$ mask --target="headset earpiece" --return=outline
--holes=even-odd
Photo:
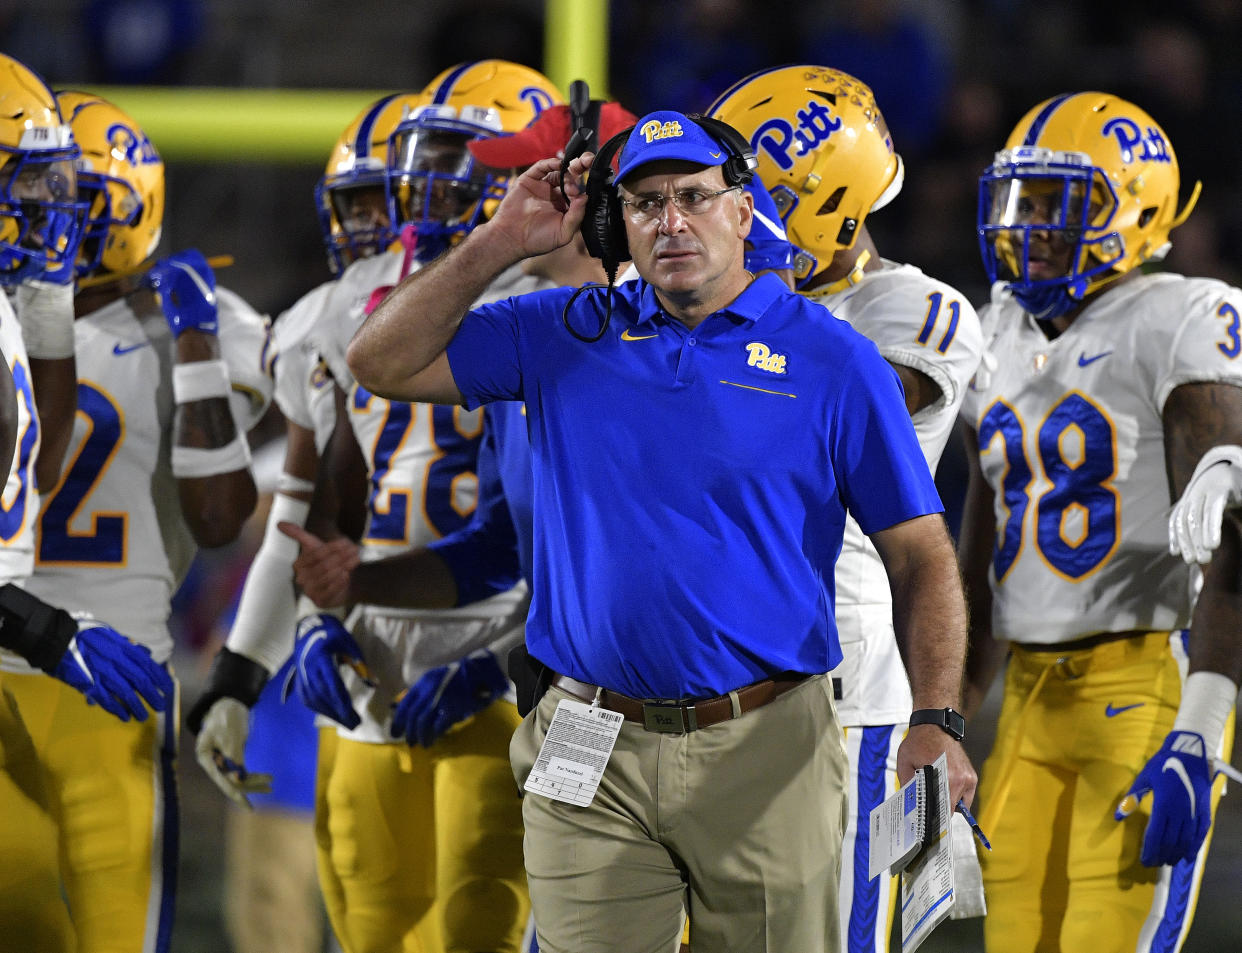
[[[746,139],[732,126],[718,119],[695,113],[687,116],[724,146],[729,155],[721,170],[728,186],[746,185],[754,176],[758,166],[757,158]]]
[[[615,276],[619,263],[630,258],[619,193],[613,180],[612,160],[624,145],[633,127],[616,134],[603,145],[595,156],[586,183],[587,201],[582,233],[587,250],[593,257],[601,259],[610,278]]]

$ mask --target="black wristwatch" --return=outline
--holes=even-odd
[[[965,721],[963,716],[952,707],[940,709],[920,709],[912,712],[909,721],[910,725],[930,724],[939,727],[956,740],[960,742],[964,739],[965,729]]]

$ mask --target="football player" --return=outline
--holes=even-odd
[[[321,730],[316,816],[321,882],[334,932],[351,950],[517,950],[529,910],[521,861],[521,820],[507,759],[507,741],[519,719],[511,703],[501,700],[509,685],[489,648],[521,631],[526,594],[520,589],[466,608],[425,611],[355,606],[346,626],[324,613],[301,622],[291,689],[311,707],[339,724]],[[363,558],[372,559],[425,543],[465,525],[476,502],[475,463],[483,418],[456,408],[390,403],[356,387],[343,358],[348,341],[374,302],[412,269],[430,261],[481,221],[503,194],[506,180],[475,163],[465,145],[474,138],[515,132],[561,97],[548,80],[526,66],[487,59],[446,70],[423,90],[423,101],[398,123],[388,147],[389,220],[402,226],[398,249],[351,264],[333,288],[312,338],[336,386],[338,423],[326,454],[317,499],[344,526],[360,522]],[[414,729],[417,702],[435,708],[451,699],[463,725],[450,733],[451,721],[422,734]],[[529,281],[519,273],[503,278],[491,291],[499,298],[525,290]],[[361,482],[348,479],[349,461],[359,462]],[[438,669],[426,695],[422,675]]]
[[[1194,603],[1187,567],[1168,551],[1168,507],[1213,448],[1242,443],[1241,291],[1219,281],[1144,271],[1170,248],[1169,233],[1187,218],[1199,190],[1179,209],[1179,168],[1172,144],[1156,121],[1136,105],[1105,92],[1080,92],[1042,101],[1023,117],[980,180],[978,233],[993,293],[981,316],[992,334],[987,354],[963,406],[972,463],[960,547],[973,619],[966,706],[976,710],[1007,651],[1003,699],[995,746],[982,771],[980,820],[995,846],[983,859],[988,906],[984,937],[991,953],[1090,949],[1099,953],[1178,951],[1191,924],[1215,804],[1224,787],[1214,764],[1229,753],[1242,656],[1237,652],[1239,531],[1231,515]]]
[[[43,493],[30,591],[92,616],[114,620],[166,666],[173,647],[167,625],[171,599],[199,546],[219,546],[234,539],[256,503],[245,431],[260,418],[271,395],[266,322],[237,296],[215,285],[214,275],[200,253],[188,250],[151,263],[161,236],[164,207],[164,167],[157,151],[137,124],[112,104],[92,94],[60,92],[58,102],[82,149],[79,188],[88,208],[78,260],[77,320],[73,323],[78,375],[77,419],[63,478]],[[39,755],[64,847],[63,880],[81,951],[167,950],[171,934],[178,829],[174,769],[177,733],[174,707],[163,718],[124,725],[79,702],[58,682],[38,674],[20,674],[7,680]]]
[[[811,64],[760,71],[736,83],[712,104],[709,113],[740,130],[758,157],[758,176],[774,201],[794,250],[793,269],[796,288],[871,339],[899,375],[923,454],[934,473],[982,351],[982,334],[974,309],[957,290],[911,266],[882,258],[865,224],[867,215],[890,203],[902,186],[904,170],[871,89],[860,80],[834,69]],[[891,877],[868,878],[870,811],[896,789],[896,753],[911,715],[912,697],[892,621],[892,599],[884,567],[875,548],[850,517],[835,574],[836,617],[844,660],[832,674],[839,716],[844,727],[851,773],[850,812],[844,841],[840,897],[841,934],[852,953],[888,951],[895,896]]]
[[[135,645],[110,628],[87,618],[79,621],[25,591],[34,558],[34,519],[38,509],[36,467],[45,420],[37,408],[26,337],[60,370],[68,368],[71,395],[73,388],[71,284],[64,283],[67,269],[70,279],[81,233],[75,162],[81,153],[49,87],[14,59],[0,55],[0,96],[7,118],[0,125],[0,280],[35,324],[21,327],[6,296],[0,296],[0,351],[4,356],[7,396],[2,437],[7,475],[0,513],[0,683],[0,847],[7,861],[0,879],[0,928],[13,948],[57,951],[77,948],[62,889],[57,819],[40,759],[10,686],[40,669],[85,695],[87,701],[123,721],[146,722],[151,711],[167,712],[174,704],[173,681],[145,647]],[[61,287],[69,289],[68,323],[62,327]],[[46,446],[64,448],[70,436],[49,433]],[[66,700],[67,706],[87,708],[75,697]],[[62,331],[70,331],[67,355]],[[72,425],[73,403],[64,422]]]
[[[309,603],[298,612],[290,566],[298,547],[274,528],[279,521],[305,525],[321,458],[336,421],[332,379],[310,338],[317,322],[327,318],[324,306],[339,275],[358,259],[385,253],[398,239],[387,213],[387,143],[398,121],[421,100],[417,93],[393,93],[368,104],[345,129],[333,147],[314,195],[332,279],[312,289],[277,319],[273,326],[275,398],[285,420],[285,454],[260,548],[252,562],[226,643],[216,656],[205,688],[187,715],[187,727],[196,737],[196,757],[206,774],[239,806],[251,808],[250,794],[267,793],[273,779],[245,760],[252,718],[267,718],[266,703],[279,703],[279,686],[266,685],[292,652],[297,616],[315,611]],[[227,835],[236,866],[230,868],[225,915],[237,953],[269,950],[273,936],[281,936],[290,948],[318,942],[313,929],[291,937],[287,920],[298,913],[278,908],[278,896],[246,889],[247,878],[263,881],[272,863],[283,864],[282,881],[307,879],[317,895],[311,824],[304,829],[286,811],[246,811],[229,814]],[[288,756],[307,758],[313,771],[316,745]],[[289,867],[309,849],[310,865],[304,870]],[[317,908],[304,915],[318,924]]]
[[[202,767],[227,796],[245,806],[247,789],[264,786],[265,778],[251,776],[243,764],[249,712],[266,682],[290,654],[297,617],[291,565],[298,548],[274,528],[279,521],[305,525],[321,460],[336,421],[332,379],[311,337],[318,322],[330,319],[325,307],[336,284],[334,280],[321,284],[300,299],[274,322],[275,364],[275,399],[286,421],[286,453],[263,540],[248,573],[236,619],[225,646],[215,660],[204,691],[187,715],[187,727],[197,736],[196,755]],[[330,269],[336,277],[357,260],[387,252],[398,239],[388,214],[387,165],[388,142],[397,124],[422,98],[414,92],[386,95],[366,106],[344,131],[331,151],[327,167],[314,192]]]

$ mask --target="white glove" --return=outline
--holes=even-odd
[[[1242,446],[1223,445],[1212,448],[1203,455],[1181,497],[1173,507],[1169,520],[1169,549],[1171,554],[1180,555],[1187,564],[1208,563],[1221,540],[1221,529],[1225,508],[1242,503]]]
[[[251,793],[270,793],[272,779],[270,774],[249,773],[244,766],[244,751],[249,729],[249,709],[239,700],[225,696],[215,701],[204,716],[195,747],[197,760],[207,774],[226,796],[245,808],[253,808],[247,796]]]

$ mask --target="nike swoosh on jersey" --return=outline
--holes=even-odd
[[[1196,801],[1194,789],[1187,774],[1184,766],[1180,760],[1173,757],[1168,757],[1162,766],[1162,772],[1173,771],[1183,784],[1187,792],[1190,806],[1190,815],[1192,819],[1196,816]]]
[[[1123,712],[1143,706],[1146,703],[1136,703],[1119,707],[1115,707],[1110,703],[1106,705],[1105,714],[1107,718],[1112,718]]]
[[[150,345],[151,341],[145,341],[131,345],[124,345],[120,342],[115,342],[112,352],[115,356],[120,356],[125,354],[142,348]]]
[[[651,339],[659,336],[655,334],[640,336],[634,336],[628,327],[621,333],[621,339],[627,341],[638,341]]]
[[[1078,359],[1078,367],[1085,367],[1112,354],[1111,350],[1088,357],[1084,352],[1080,352]]]

